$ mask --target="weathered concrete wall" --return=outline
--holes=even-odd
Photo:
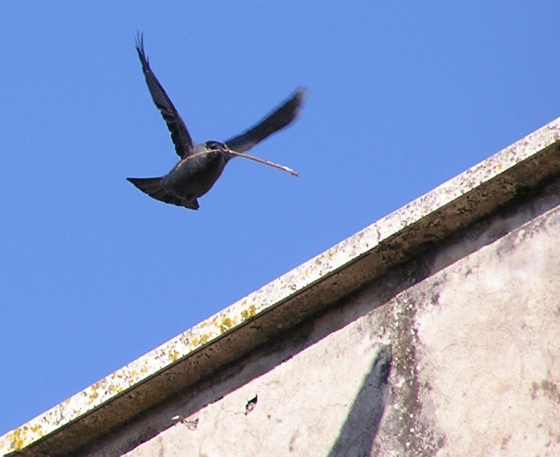
[[[318,315],[227,367],[216,376],[195,385],[79,454],[91,457],[254,456],[530,456],[560,456],[560,197],[560,182],[555,182],[445,241],[427,249],[419,257],[395,269]]]
[[[556,455],[559,440],[554,413],[558,402],[557,333],[555,258],[556,222],[560,175],[560,122],[559,118],[278,278],[0,438],[0,455],[38,457],[152,455],[183,455],[186,448],[200,455],[238,455],[245,452],[304,455],[511,455]]]

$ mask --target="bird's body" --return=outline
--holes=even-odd
[[[225,142],[208,141],[195,146],[183,121],[151,69],[143,48],[142,36],[139,36],[136,46],[148,87],[154,102],[161,112],[170,132],[177,154],[182,158],[166,176],[154,178],[126,178],[135,186],[157,200],[195,210],[199,208],[198,199],[209,191],[222,173],[228,161],[236,155],[243,153],[273,133],[283,128],[293,121],[297,115],[304,95],[304,90],[300,88],[296,93],[272,113],[251,129]]]

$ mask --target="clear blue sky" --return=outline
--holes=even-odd
[[[0,434],[15,428],[272,280],[559,116],[560,112],[560,1],[509,1],[306,2],[298,1],[273,2],[109,2],[2,2],[0,17],[0,193]],[[299,170],[300,178],[247,160],[234,159],[210,193],[200,199],[200,211],[192,211],[157,202],[134,188],[125,178],[165,174],[177,160],[168,132],[149,95],[134,47],[136,30],[144,31],[145,45],[152,67],[186,122],[195,141],[224,140],[254,124],[301,84],[309,90],[305,105],[297,123],[254,148],[251,153]]]

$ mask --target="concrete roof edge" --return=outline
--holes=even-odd
[[[238,353],[223,351],[223,358],[216,358],[220,365],[231,361],[327,305],[364,284],[406,258],[406,252],[411,252],[428,238],[438,240],[474,222],[515,197],[519,187],[531,187],[549,176],[560,173],[558,146],[560,139],[560,117],[545,126],[350,237],[141,357],[30,421],[0,437],[0,455],[29,449],[49,440],[56,434],[66,433],[79,422],[80,433],[72,434],[92,437],[103,430],[89,431],[86,418],[91,414],[103,415],[103,410],[134,389],[143,392],[136,408],[132,408],[116,419],[116,423],[106,422],[108,428],[130,419],[141,410],[153,406],[187,385],[174,380],[161,380],[163,373],[177,369],[190,370],[189,359],[224,338],[237,333],[248,342],[237,342],[233,347]],[[248,337],[247,323],[262,320],[263,324],[258,333]],[[74,449],[87,443],[76,440]],[[209,367],[200,371],[207,374],[212,371]],[[198,379],[187,377],[185,382],[193,382]],[[52,442],[61,443],[60,437]],[[160,390],[158,394],[148,391]]]

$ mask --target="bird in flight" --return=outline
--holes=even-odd
[[[167,175],[153,178],[126,178],[134,185],[143,192],[160,201],[195,210],[199,208],[198,199],[209,191],[220,176],[229,160],[237,156],[245,157],[280,168],[297,176],[296,172],[288,168],[244,154],[251,148],[269,136],[290,124],[297,116],[306,91],[301,87],[286,101],[256,125],[243,133],[224,142],[208,141],[195,145],[184,122],[150,67],[149,62],[144,50],[142,34],[136,39],[136,47],[148,88],[155,104],[160,111],[171,134],[171,137],[180,160]]]

